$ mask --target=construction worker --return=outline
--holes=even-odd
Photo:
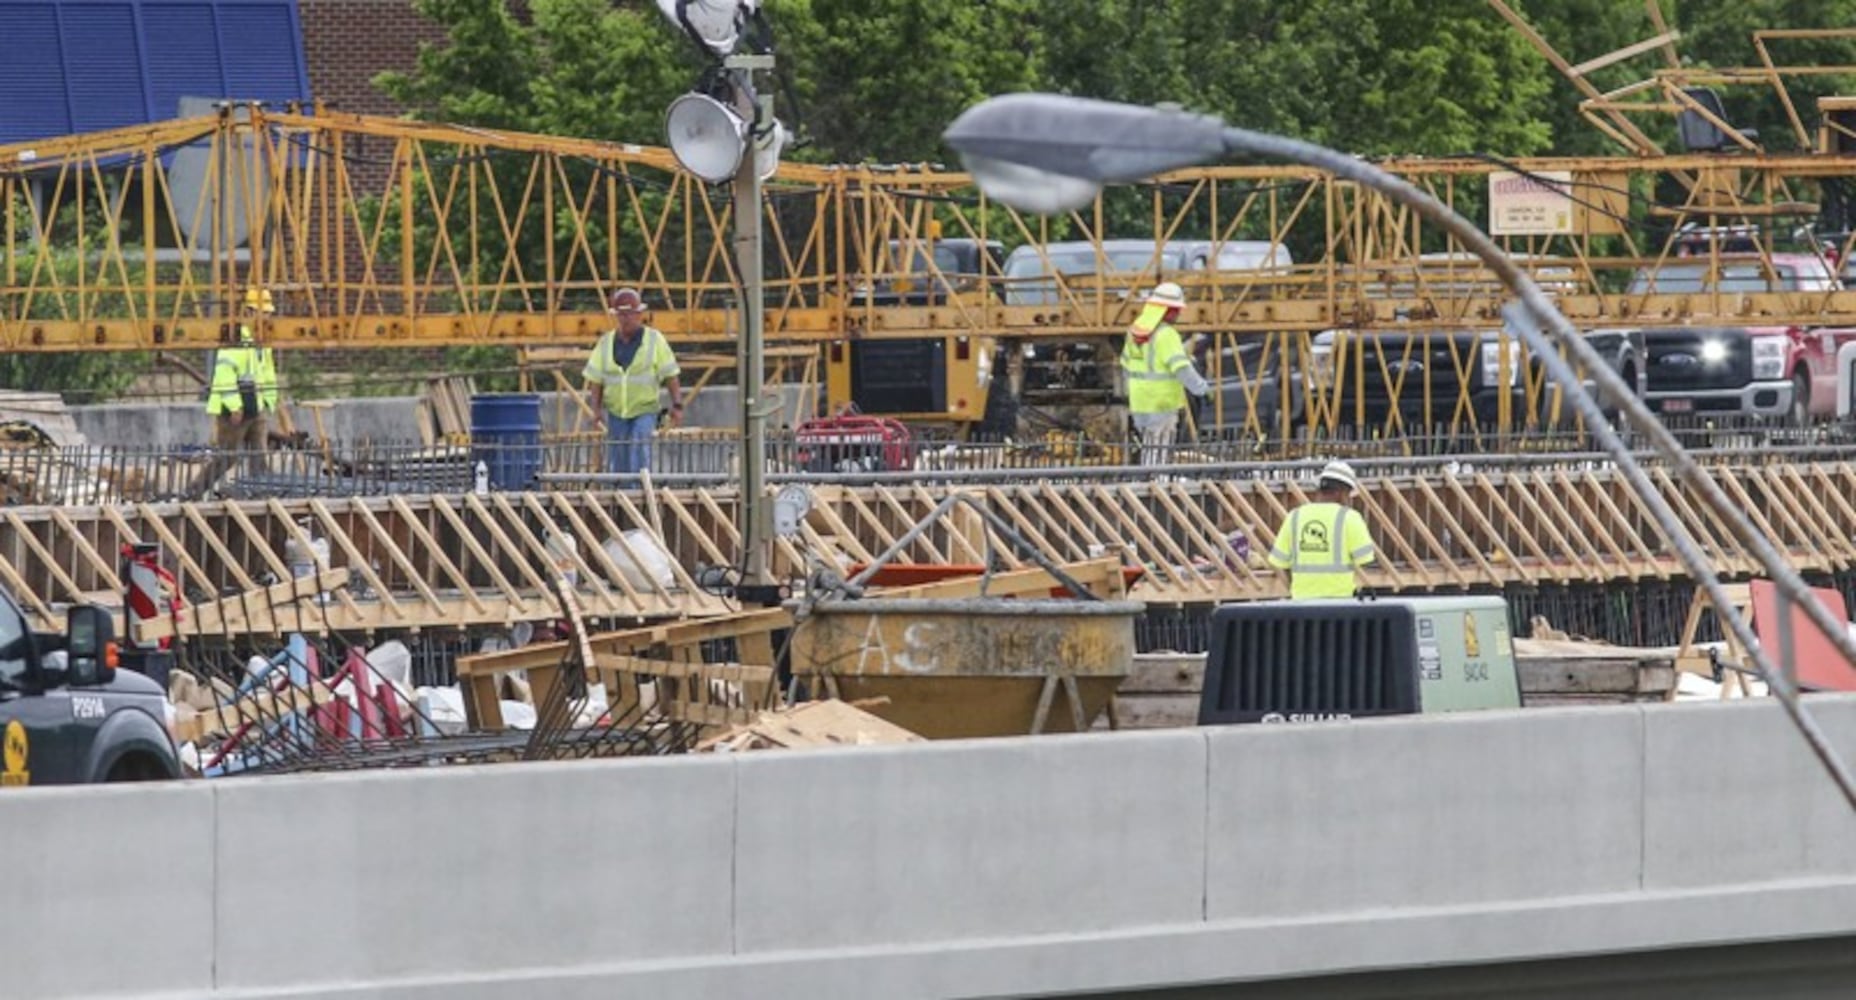
[[[1364,516],[1346,505],[1349,498],[1358,488],[1357,478],[1347,462],[1332,461],[1321,470],[1315,500],[1294,509],[1278,533],[1267,559],[1272,567],[1291,573],[1291,599],[1347,598],[1353,596],[1357,588],[1356,569],[1375,560],[1376,549]]]
[[[590,384],[590,401],[595,412],[604,412],[607,432],[606,467],[608,472],[635,473],[648,469],[651,461],[651,438],[656,428],[660,408],[659,387],[667,388],[669,396],[668,418],[673,427],[681,420],[683,407],[677,360],[663,333],[645,324],[646,308],[637,289],[621,288],[610,295],[609,310],[616,320],[616,329],[606,332],[597,343],[583,371],[583,378]]]
[[[273,350],[258,345],[254,328],[263,316],[276,312],[270,290],[254,288],[247,291],[242,304],[237,346],[222,347],[217,351],[205,409],[214,422],[213,439],[218,456],[209,471],[204,484],[210,487],[231,466],[231,455],[242,452],[247,463],[262,469],[262,454],[268,443],[268,417],[278,406],[278,382]]]
[[[1141,465],[1165,464],[1177,432],[1180,412],[1187,404],[1187,393],[1203,398],[1209,391],[1209,386],[1193,365],[1174,322],[1186,304],[1182,288],[1174,282],[1162,282],[1147,297],[1141,313],[1127,331],[1120,361],[1128,382],[1129,410],[1141,441]]]

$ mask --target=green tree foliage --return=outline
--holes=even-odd
[[[1608,0],[1537,0],[1524,6],[1513,3],[1564,59],[1576,65],[1658,34],[1642,3]],[[1589,96],[1558,71],[1548,66],[1544,58],[1538,58],[1539,69],[1549,81],[1547,97],[1536,113],[1549,127],[1552,151],[1567,155],[1617,154],[1621,149],[1580,114],[1578,104]],[[1661,50],[1592,71],[1586,78],[1598,92],[1608,92],[1647,77],[1650,72],[1667,65]],[[1673,137],[1673,125],[1650,115],[1632,119],[1648,135],[1660,142]],[[1491,11],[1490,16],[1505,30],[1513,30]]]
[[[55,353],[13,353],[0,357],[0,388],[34,391],[53,391],[70,394],[69,402],[82,404],[108,401],[118,396],[135,382],[139,371],[146,367],[148,356],[145,352],[74,351]]]
[[[1580,92],[1483,0],[920,0],[766,0],[781,63],[800,106],[780,95],[782,118],[802,121],[812,147],[793,155],[828,162],[951,162],[939,133],[961,110],[988,94],[1033,89],[1143,103],[1174,101],[1245,126],[1293,135],[1372,156],[1485,153],[1503,156],[1616,153],[1622,151],[1579,114]],[[416,0],[420,9],[446,26],[450,39],[423,52],[414,73],[382,76],[381,85],[426,116],[644,143],[662,142],[662,108],[694,82],[700,59],[646,0],[533,0],[527,22],[511,16],[503,0]],[[1809,27],[1856,23],[1856,0],[1683,0],[1660,0],[1665,19],[1684,33],[1678,48],[1691,65],[1748,65],[1755,60],[1749,33],[1761,26]],[[1633,0],[1509,0],[1568,61],[1580,62],[1651,37],[1659,30],[1643,5]],[[1781,104],[1758,87],[1727,88],[1729,114],[1781,149],[1793,143]],[[1132,187],[1111,197],[1105,231],[1134,230],[1179,193]],[[1856,63],[1856,43],[1837,40],[1775,42],[1780,62]],[[1588,79],[1602,91],[1643,79],[1664,63],[1660,51],[1597,70]],[[1820,77],[1794,81],[1801,112],[1814,124],[1813,97],[1851,82]],[[1667,114],[1636,118],[1651,136],[1671,147],[1675,131]],[[1038,238],[1074,238],[1076,219],[1041,222]],[[994,234],[1016,243],[1018,235],[1004,227]]]
[[[1482,0],[1363,0],[1357,4],[1363,19],[1369,8],[1377,29],[1373,56],[1363,60],[1365,84],[1344,88],[1331,106],[1340,122],[1330,140],[1360,152],[1440,154],[1479,150],[1521,155],[1546,149],[1549,129],[1536,117],[1549,89],[1525,40],[1493,16]]]
[[[807,127],[815,145],[812,157],[837,162],[922,162],[943,159],[939,133],[962,109],[990,94],[1030,89],[1038,84],[1041,41],[1033,30],[1034,0],[870,2],[866,0],[777,0],[768,6],[780,44],[779,55],[793,69]]]
[[[688,87],[689,65],[680,43],[649,4],[616,7],[608,0],[531,0],[529,23],[517,20],[504,0],[414,0],[418,10],[447,29],[445,43],[422,45],[412,73],[382,72],[374,82],[419,117],[518,130],[628,141],[660,141],[664,105]]]
[[[1222,114],[1235,123],[1304,137],[1372,155],[1490,152],[1506,155],[1615,151],[1577,112],[1582,95],[1482,0],[992,0],[766,0],[782,64],[802,105],[780,113],[804,121],[814,161],[945,162],[938,133],[960,110],[985,95],[1033,88],[1133,102],[1173,101]],[[694,81],[699,58],[646,0],[532,0],[526,21],[511,14],[506,0],[414,0],[420,10],[446,27],[447,41],[423,48],[413,72],[379,76],[379,86],[426,118],[646,143],[662,142],[662,108]],[[1856,23],[1856,0],[1688,0],[1679,6],[1663,0],[1668,19],[1684,33],[1680,51],[1698,65],[1745,65],[1755,61],[1749,33],[1758,26],[1809,27]],[[1643,5],[1625,0],[1509,0],[1570,61],[1582,61],[1656,34]],[[1778,102],[1738,87],[1728,108],[1778,137],[1789,131]],[[1838,40],[1779,42],[1780,61],[1856,62],[1856,44]],[[1643,78],[1662,64],[1657,53],[1596,71],[1590,80],[1602,90]],[[1805,100],[1847,82],[1832,78],[1797,86]],[[1650,119],[1645,126],[1669,134],[1668,123]]]
[[[1175,0],[1169,3],[1115,0],[1090,5],[1046,0],[1036,15],[1046,47],[1044,85],[1067,93],[1145,103],[1167,99],[1220,114],[1235,124],[1290,134],[1366,153],[1440,153],[1489,148],[1520,155],[1545,148],[1548,130],[1538,118],[1548,81],[1526,43],[1490,12],[1483,0],[1312,0],[1294,5],[1266,0]]]
[[[1191,43],[1182,15],[1175,4],[1158,4],[1140,0],[1101,0],[1095,3],[1065,3],[1060,0],[1042,0],[1035,12],[1035,21],[1043,46],[1043,87],[1057,92],[1142,103],[1169,101],[1194,104],[1199,96],[1194,67],[1203,67],[1221,58],[1222,43],[1214,38]]]
[[[413,73],[386,72],[374,78],[377,86],[422,117],[494,127],[523,128],[533,124],[533,106],[527,86],[534,77],[538,59],[530,32],[517,22],[504,0],[414,0],[417,11],[446,28],[447,38],[443,45],[422,44]]]
[[[67,393],[74,404],[108,401],[128,389],[148,364],[147,352],[72,351],[53,353],[16,352],[0,355],[0,388]],[[74,250],[54,249],[26,244],[10,263],[19,285],[33,288],[23,315],[29,318],[64,319],[76,315],[81,305],[77,292],[49,290],[76,288],[81,273],[89,275],[93,287],[108,284],[116,277],[96,255],[81,256]],[[63,198],[57,219],[34,221],[23,199],[12,204],[12,228],[19,233],[33,232],[41,223],[54,232],[75,232],[77,209],[68,198]],[[93,291],[86,301],[90,316],[120,318],[132,315],[131,306],[120,294],[99,294]],[[86,231],[95,234],[106,229],[100,204],[94,196],[86,206]],[[28,300],[25,287],[14,287],[0,306],[12,310]],[[0,280],[4,280],[7,271],[0,268]]]

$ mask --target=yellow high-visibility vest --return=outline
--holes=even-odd
[[[1291,598],[1298,599],[1343,598],[1352,597],[1356,588],[1356,568],[1374,561],[1376,549],[1364,517],[1341,503],[1311,502],[1295,509],[1281,528],[1268,556],[1269,565],[1291,572]]]
[[[583,371],[583,379],[603,385],[603,403],[609,413],[624,419],[634,418],[657,410],[659,403],[658,387],[665,381],[679,374],[680,369],[664,334],[648,325],[639,332],[642,339],[629,365],[621,367],[614,361],[613,352],[617,330],[606,332],[597,343]]]
[[[1131,335],[1125,339],[1120,361],[1128,380],[1129,411],[1134,414],[1175,412],[1186,406],[1186,391],[1178,376],[1179,371],[1192,366],[1180,334],[1171,324],[1163,324],[1142,344]]]
[[[244,404],[237,387],[241,379],[249,378],[256,387],[260,412],[276,411],[278,401],[278,378],[272,350],[254,345],[249,327],[241,327],[241,346],[219,348],[214,359],[214,372],[207,399],[207,414],[212,415],[241,411]]]

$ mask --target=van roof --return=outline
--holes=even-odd
[[[887,241],[890,247],[898,247],[908,244],[925,244],[930,242],[940,245],[978,245],[981,241],[968,237],[909,237],[905,238],[893,238]],[[1003,244],[999,240],[993,239],[984,240],[984,245],[995,248],[1002,248]]]
[[[1093,250],[1099,246],[1106,253],[1114,253],[1145,250],[1152,252],[1156,247],[1181,251],[1212,247],[1214,240],[1170,240],[1160,244],[1150,239],[1127,238],[1096,241],[1063,241],[1040,244],[1026,243],[1014,249],[1013,255],[1035,255],[1041,245],[1046,253],[1080,250]],[[1220,248],[1232,248],[1262,250],[1282,246],[1265,240],[1229,240],[1219,242]]]

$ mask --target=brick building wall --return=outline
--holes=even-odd
[[[298,0],[306,65],[312,98],[337,111],[392,117],[403,114],[405,109],[374,86],[371,80],[384,70],[409,71],[414,67],[421,43],[441,43],[445,37],[442,27],[418,14],[411,0]],[[349,148],[348,177],[359,193],[381,193],[388,180],[391,149],[386,142],[363,142],[359,149]],[[294,351],[288,361],[300,368],[331,372],[365,370],[382,362],[381,352],[367,350]],[[440,352],[434,351],[395,351],[395,362],[409,369],[436,368]],[[349,232],[348,260],[360,260],[359,234]],[[377,267],[377,274],[391,269]]]
[[[409,71],[414,65],[420,42],[442,42],[444,34],[441,28],[416,12],[410,0],[298,0],[305,54],[312,96],[340,110],[366,114],[397,115],[405,110],[372,86],[372,77],[385,70]]]
[[[443,44],[446,35],[441,26],[416,12],[413,0],[297,0],[311,98],[337,111],[388,117],[400,116],[407,110],[374,86],[373,79],[383,71],[412,71],[422,44]],[[282,362],[291,372],[325,384],[338,396],[345,378],[375,379],[388,372],[403,374],[412,380],[445,368],[444,351],[438,348],[360,349],[289,351]],[[387,140],[365,140],[347,148],[349,181],[359,195],[382,193],[388,182],[393,149]],[[350,227],[347,237],[347,261],[361,260],[360,233]],[[394,279],[394,265],[377,261],[373,269],[376,278],[390,285]],[[517,18],[527,21],[527,0],[507,0]]]

